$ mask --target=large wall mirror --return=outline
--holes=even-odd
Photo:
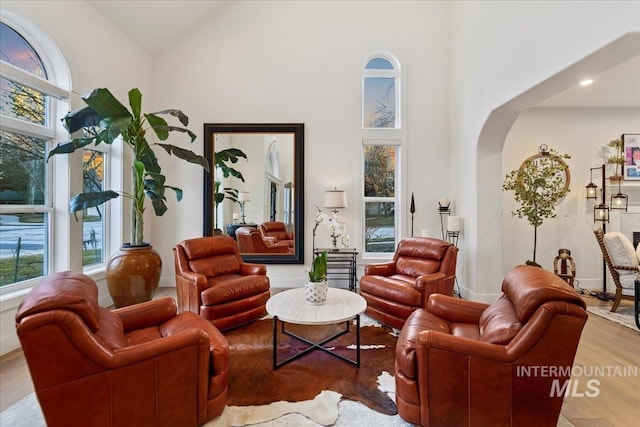
[[[204,125],[204,153],[210,165],[210,172],[204,172],[204,235],[225,234],[235,239],[245,260],[252,262],[285,264],[304,263],[304,124],[208,124]],[[247,158],[239,157],[236,163],[227,160],[226,165],[241,173],[244,181],[230,173],[226,178],[222,169],[215,166],[216,154],[225,150],[240,150]],[[220,203],[221,194],[225,196]]]

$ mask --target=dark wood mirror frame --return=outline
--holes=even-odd
[[[243,259],[248,262],[276,264],[304,264],[304,124],[300,123],[284,124],[262,124],[226,123],[222,124],[212,123],[204,123],[204,154],[209,163],[211,172],[204,172],[204,214],[203,235],[209,236],[214,234],[214,202],[213,198],[214,186],[214,169],[213,165],[215,149],[214,144],[216,133],[227,134],[231,133],[240,134],[244,133],[277,134],[285,133],[294,135],[294,177],[293,181],[294,190],[293,194],[294,254],[242,254]]]

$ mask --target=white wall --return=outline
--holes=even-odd
[[[396,55],[401,63],[404,78],[407,136],[405,151],[407,170],[413,171],[404,187],[403,202],[407,211],[411,192],[415,192],[417,211],[414,229],[439,230],[439,218],[435,213],[438,197],[447,192],[449,153],[447,130],[447,47],[448,5],[437,2],[301,2],[243,2],[225,4],[204,28],[198,29],[175,49],[164,52],[156,61],[154,78],[158,105],[177,105],[189,115],[194,131],[201,133],[202,123],[246,122],[305,123],[305,255],[307,267],[311,259],[311,232],[317,211],[315,205],[322,206],[324,191],[335,186],[347,192],[349,207],[339,212],[355,247],[360,247],[359,214],[361,145],[359,127],[361,73],[364,59],[373,51],[386,50]],[[171,259],[171,247],[180,239],[202,235],[202,171],[195,167],[175,162],[176,173],[168,175],[168,181],[184,189],[184,200],[179,204],[171,201],[166,216],[148,222],[154,244],[164,259]],[[305,265],[269,265],[268,270],[274,286],[300,286],[305,278]],[[174,284],[173,269],[166,262],[161,283]],[[328,232],[319,228],[318,239],[329,245]],[[202,153],[202,141],[198,140],[194,148]]]
[[[566,79],[551,85],[548,80],[566,68],[630,31],[640,31],[640,2],[510,2],[488,1],[484,2],[453,2],[451,42],[450,109],[450,134],[452,163],[457,159],[470,159],[464,174],[452,166],[451,193],[459,199],[459,214],[465,218],[464,246],[461,251],[463,265],[459,269],[459,280],[467,298],[489,301],[499,294],[502,280],[506,271],[513,267],[503,260],[502,239],[502,148],[509,129],[521,111],[575,83]],[[526,93],[539,85],[541,90]]]
[[[505,141],[502,159],[503,169],[502,176],[515,169],[530,155],[537,153],[540,144],[546,144],[562,153],[572,155],[567,161],[571,175],[570,192],[557,206],[557,218],[546,220],[538,229],[537,262],[547,269],[553,270],[553,261],[560,248],[570,248],[575,262],[580,288],[602,290],[602,255],[592,231],[601,226],[593,221],[593,202],[585,199],[585,187],[591,180],[590,168],[606,164],[603,148],[610,140],[618,138],[622,133],[629,133],[640,127],[640,109],[529,109],[520,114],[510,130]],[[502,245],[504,266],[514,266],[532,258],[533,238],[533,228],[526,219],[520,219],[510,214],[520,206],[513,200],[513,192],[502,192],[503,218],[503,240]],[[622,192],[628,194],[632,209],[640,206],[639,183],[624,182]],[[619,213],[613,212],[607,230],[619,230]],[[601,174],[597,169],[593,176],[594,182],[601,189]],[[618,191],[617,186],[607,188],[607,204],[613,190]],[[614,288],[613,282],[609,279],[608,288]]]

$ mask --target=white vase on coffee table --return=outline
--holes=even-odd
[[[321,305],[326,303],[328,288],[328,284],[326,280],[322,281],[316,282],[307,281],[305,284],[305,303],[312,305]]]

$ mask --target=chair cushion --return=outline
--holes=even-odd
[[[363,276],[360,281],[360,289],[364,292],[378,297],[385,300],[394,302],[409,306],[419,306],[422,299],[421,293],[415,289],[415,280],[411,281],[397,277],[399,275],[395,275],[391,277],[377,276]]]
[[[536,310],[543,304],[549,301],[563,301],[578,305],[583,308],[586,308],[586,304],[575,291],[574,289],[563,280],[553,273],[540,267],[525,265],[520,265],[512,269],[503,280],[502,291],[512,302],[517,319],[522,324],[526,323]]]
[[[209,280],[210,287],[201,293],[202,305],[217,305],[254,296],[269,290],[269,280],[267,276],[255,275],[244,276],[236,275],[226,275],[228,276],[219,277]]]
[[[638,267],[638,257],[629,239],[622,233],[616,231],[605,234],[603,239],[613,265],[615,266]],[[637,271],[617,269],[618,275],[636,275]]]
[[[206,277],[212,277],[236,273],[240,273],[240,262],[235,254],[226,254],[197,259],[189,261],[189,266],[192,272],[204,275]]]
[[[480,340],[495,344],[508,344],[523,326],[517,319],[513,305],[509,299],[503,294],[485,310],[480,317],[479,322]]]
[[[67,310],[79,315],[94,333],[100,328],[97,296],[99,292],[94,281],[89,277],[81,273],[66,271],[47,276],[29,292],[20,305],[16,315],[16,322],[29,315],[54,310]]]

